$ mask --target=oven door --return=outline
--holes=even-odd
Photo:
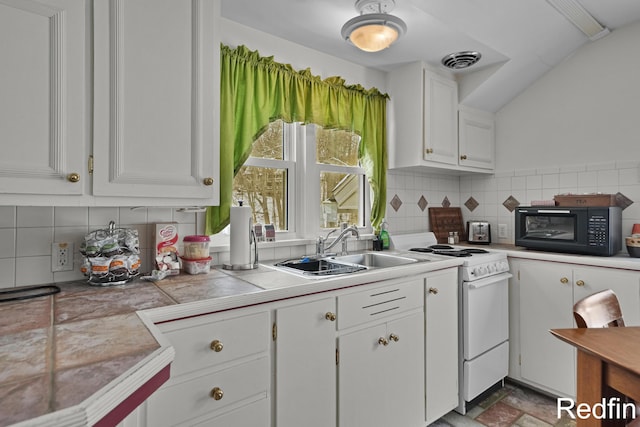
[[[464,334],[463,338],[464,360],[470,360],[508,340],[508,279],[513,275],[507,272],[470,282],[462,282],[463,305],[462,316]]]

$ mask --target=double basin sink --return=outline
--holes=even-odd
[[[328,276],[343,274],[350,274],[371,269],[394,267],[418,262],[420,260],[399,255],[388,254],[377,252],[365,252],[356,254],[337,256],[309,257],[305,257],[298,259],[279,262],[273,265],[279,270],[304,276],[314,278],[320,278]]]

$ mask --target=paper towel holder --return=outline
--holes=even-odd
[[[257,240],[255,232],[252,228],[250,232],[252,243],[254,247],[254,261],[247,264],[229,264],[227,263],[223,264],[223,269],[228,270],[249,270],[258,268],[258,255]],[[249,248],[250,251],[249,258],[251,258],[251,248]]]
[[[249,220],[249,229],[251,241],[249,247],[249,264],[239,264],[223,263],[223,269],[230,270],[247,270],[256,269],[258,266],[258,258],[257,237],[254,228],[252,227],[251,220]],[[254,258],[253,262],[251,262],[251,242],[254,247]],[[239,201],[239,206],[243,206],[243,201]]]

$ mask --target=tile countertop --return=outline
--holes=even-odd
[[[313,280],[281,272],[263,265],[252,271],[228,271],[216,268],[206,275],[185,275],[173,276],[157,282],[136,281],[123,286],[97,287],[81,282],[58,284],[62,291],[56,295],[2,303],[0,315],[0,426],[16,425],[23,426],[76,426],[116,424],[167,379],[174,352],[170,344],[156,328],[155,324],[182,318],[348,287],[458,266],[461,262],[457,257],[359,273],[319,280]],[[418,254],[411,254],[417,258],[434,259]]]

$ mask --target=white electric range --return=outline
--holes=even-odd
[[[502,382],[508,373],[508,359],[509,355],[508,338],[508,281],[511,276],[506,254],[478,247],[438,244],[435,235],[429,232],[391,236],[391,248],[396,250],[422,252],[444,257],[457,256],[463,261],[459,269],[459,290],[458,294],[459,308],[459,405],[455,411],[465,415],[469,403],[496,384]]]

